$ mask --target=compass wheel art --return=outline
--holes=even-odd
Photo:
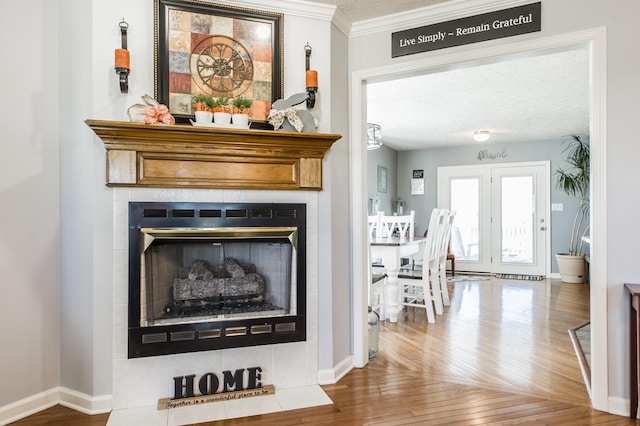
[[[253,82],[254,70],[253,62],[249,53],[245,46],[230,37],[219,35],[213,35],[199,41],[191,51],[191,74],[193,81],[203,93],[208,93],[215,97],[222,96],[232,98],[239,96],[246,92]]]

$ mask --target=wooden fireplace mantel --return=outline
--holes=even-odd
[[[322,190],[322,159],[333,143],[342,137],[337,134],[299,133],[282,131],[199,127],[187,125],[148,125],[130,122],[94,120],[85,121],[102,140],[107,152],[107,186],[117,187],[121,186],[238,189]]]

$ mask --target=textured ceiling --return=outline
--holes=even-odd
[[[473,144],[472,133],[477,130],[489,130],[492,135],[488,142],[508,143],[535,140],[561,139],[570,134],[589,134],[589,52],[584,49],[513,60],[385,82],[370,83],[367,88],[367,121],[382,125],[382,142],[395,150],[409,150],[429,147]]]

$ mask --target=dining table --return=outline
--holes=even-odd
[[[420,251],[421,245],[426,242],[426,237],[420,237],[408,238],[400,237],[373,237],[370,242],[371,256],[372,260],[384,267],[387,277],[384,290],[383,305],[381,315],[381,320],[388,320],[393,323],[397,322],[400,309],[399,284],[398,276],[401,266],[401,259],[407,257]]]

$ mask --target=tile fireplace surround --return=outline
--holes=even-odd
[[[183,185],[176,188],[130,184],[120,186],[112,185],[114,226],[113,239],[113,351],[112,374],[113,378],[112,411],[107,425],[178,425],[260,414],[332,403],[318,384],[318,188],[311,190],[268,190],[245,187],[240,190],[218,188],[214,183],[205,188]],[[303,203],[307,205],[307,341],[299,342],[131,359],[127,358],[128,270],[128,203],[141,201],[245,203],[250,202],[275,203]],[[209,372],[220,373],[259,365],[263,369],[261,382],[265,385],[274,385],[276,392],[272,395],[162,410],[157,409],[158,399],[172,397],[174,392],[173,377],[194,374],[198,377]],[[130,164],[142,166],[141,153],[124,155],[139,159]],[[330,135],[325,151],[340,135]],[[86,123],[92,127],[108,123],[92,120]],[[288,161],[299,172],[299,160]],[[213,139],[226,131],[210,132]],[[319,135],[313,133],[311,138],[317,140]],[[323,159],[324,153],[313,156]],[[231,130],[232,137],[239,132]]]

